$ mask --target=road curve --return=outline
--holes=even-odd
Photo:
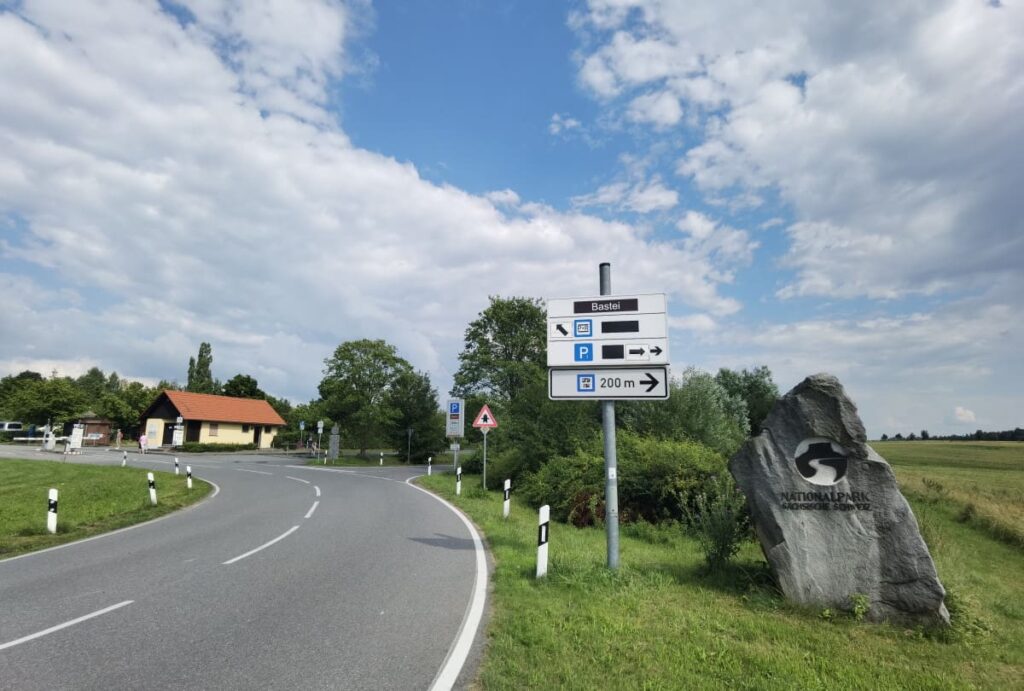
[[[487,567],[478,537],[469,522],[437,498],[404,482],[419,472],[409,468],[332,471],[295,465],[293,460],[268,456],[204,455],[180,460],[192,464],[194,474],[219,486],[216,496],[165,518],[97,539],[0,561],[0,689],[84,688],[251,689],[416,689],[460,687],[470,681],[476,661],[469,647],[479,636]],[[131,465],[174,471],[170,456],[130,454]],[[120,455],[101,451],[84,453],[76,462],[120,465]],[[3,451],[7,456],[55,458],[32,451]]]

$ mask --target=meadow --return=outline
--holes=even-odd
[[[537,510],[515,499],[510,520],[501,519],[501,493],[482,491],[478,477],[465,476],[462,496],[454,497],[454,477],[445,474],[419,480],[467,513],[481,529],[495,559],[485,657],[477,680],[481,688],[800,689],[1007,689],[1024,687],[1024,550],[975,517],[1018,507],[1024,445],[1016,446],[904,442],[895,447],[878,443],[875,448],[890,460],[922,524],[947,595],[953,625],[944,630],[869,624],[850,612],[792,606],[779,595],[757,544],[746,542],[731,567],[718,574],[707,573],[697,543],[679,526],[626,525],[622,529],[620,571],[607,570],[604,529],[551,524],[549,577],[535,580]],[[929,481],[942,484],[942,492],[929,487]],[[966,517],[965,508],[972,503],[974,513]]]

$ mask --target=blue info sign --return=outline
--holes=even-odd
[[[449,399],[447,403],[446,432],[446,437],[463,437],[465,424],[464,413],[464,399]]]
[[[592,343],[574,343],[574,362],[592,362],[594,358],[594,348]]]
[[[576,378],[577,380],[577,391],[581,393],[594,393],[596,389],[596,377],[594,373],[578,373]]]

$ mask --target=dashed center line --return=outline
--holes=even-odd
[[[248,469],[240,468],[236,468],[234,469],[240,472],[246,472],[264,475],[273,475],[273,473],[262,471]]]
[[[0,645],[0,650],[10,648],[18,645],[47,635],[110,612],[133,603],[135,601],[129,600],[105,608],[35,633]]]
[[[319,501],[315,501],[305,516],[306,519],[309,519],[312,515],[318,506],[320,502]]]
[[[281,535],[258,547],[234,558],[224,562],[223,565],[230,565],[259,552],[260,551],[269,547],[287,537],[294,532],[299,529],[300,526],[296,525]]]
[[[292,480],[300,482],[306,484],[311,484],[311,482],[307,480],[295,477],[290,476],[286,476],[286,478]]]
[[[319,497],[321,496],[321,492],[319,487],[318,486],[314,486],[315,492],[317,497]]]

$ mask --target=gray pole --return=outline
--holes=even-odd
[[[407,464],[411,463],[411,437],[413,433],[413,428],[407,428]]]
[[[483,452],[482,475],[482,486],[485,491],[486,489],[486,473],[487,451],[487,435],[488,429],[484,427],[482,430],[484,439],[483,440]]]
[[[601,401],[603,438],[606,478],[606,503],[607,563],[609,569],[617,570],[619,566],[619,534],[618,511],[617,471],[615,416],[615,401]],[[611,295],[610,264],[606,262],[599,265],[600,295]]]

